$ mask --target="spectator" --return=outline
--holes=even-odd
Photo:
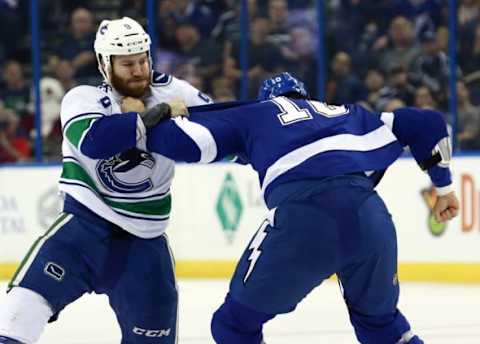
[[[475,65],[479,66],[473,61],[476,57],[478,60],[479,34],[478,30],[479,24],[480,2],[477,0],[462,0],[457,14],[458,26],[458,34],[460,46],[459,55],[460,64],[462,68],[467,74],[475,71]]]
[[[18,135],[19,126],[19,122],[18,118],[14,112],[8,109],[4,108],[2,104],[0,104],[0,163],[22,161],[26,160],[31,155],[31,151],[29,143],[27,139]]]
[[[40,19],[40,26],[42,41],[42,48],[47,49],[50,53],[59,43],[63,35],[59,35],[59,28],[66,28],[69,24],[69,16],[71,12],[67,8],[73,1],[51,0],[48,1],[39,1],[38,15]]]
[[[390,10],[387,13],[387,15],[400,16],[404,16],[412,21],[416,33],[420,32],[425,29],[432,29],[435,27],[442,25],[446,23],[446,18],[445,13],[447,9],[445,5],[446,1],[442,0],[391,0],[385,2],[389,3]]]
[[[443,105],[446,103],[446,88],[448,84],[449,74],[449,67],[447,55],[441,51],[435,32],[431,31],[426,31],[421,35],[422,49],[422,53],[415,62],[413,67],[413,71],[420,79],[422,84],[428,87],[433,93],[435,98]],[[459,70],[457,74],[461,74]]]
[[[457,140],[460,149],[467,150],[480,150],[480,108],[471,104],[469,91],[463,81],[458,81],[457,84],[458,115]]]
[[[397,66],[393,66],[388,76],[388,84],[380,90],[380,96],[378,100],[378,108],[382,111],[391,99],[397,98],[401,100],[408,106],[412,106],[414,102],[415,92],[415,88],[411,81],[408,73],[405,67],[401,65]]]
[[[180,54],[176,52],[180,49],[173,51],[165,49],[159,45],[155,53],[155,69],[161,73],[171,74],[175,74],[178,70],[182,64],[182,60]]]
[[[93,16],[91,12],[84,8],[78,8],[71,14],[71,32],[66,34],[57,48],[55,53],[51,57],[49,62],[51,70],[55,70],[57,65],[62,59],[70,61],[75,71],[75,79],[80,83],[85,83],[94,84],[100,81],[98,75],[96,61],[93,51],[93,44],[95,37],[95,25]]]
[[[361,82],[353,72],[351,68],[351,58],[346,52],[340,52],[335,55],[332,65],[332,78],[329,82],[330,93],[327,98],[328,101],[333,104],[338,104],[353,103],[363,99],[365,96],[365,90]]]
[[[303,26],[298,26],[290,29],[289,33],[290,37],[288,45],[281,47],[282,55],[288,70],[290,72],[304,82],[312,94],[312,95],[316,95],[317,91],[317,62],[315,54],[315,39],[311,31],[307,28]]]
[[[391,46],[386,48],[380,59],[380,64],[384,72],[385,71],[389,71],[393,66],[403,65],[408,69],[409,69],[414,60],[420,55],[420,48],[415,41],[411,22],[404,17],[399,16],[399,17],[394,18],[390,25],[389,34]]]
[[[179,57],[186,63],[191,64],[194,68],[196,76],[197,75],[208,84],[212,78],[220,74],[222,61],[221,58],[221,50],[215,41],[206,38],[202,40],[198,29],[192,22],[184,22],[179,24],[176,33],[179,49]],[[200,89],[204,89],[202,86]]]
[[[270,22],[270,29],[269,38],[272,42],[278,46],[283,46],[288,44],[290,39],[289,30],[289,17],[288,4],[286,0],[268,0],[268,18]]]
[[[222,42],[231,41],[235,41],[240,39],[240,27],[241,29],[240,21],[241,3],[237,1],[233,7],[232,5],[232,9],[221,14],[211,34],[212,38],[216,39],[218,41]],[[248,0],[248,14],[250,23],[258,16],[259,10],[257,0]]]
[[[0,99],[3,103],[5,108],[13,111],[20,121],[20,126],[24,128],[27,132],[33,127],[33,114],[29,111],[31,100],[31,90],[25,78],[22,65],[18,61],[12,60],[5,65],[4,76],[5,85],[0,90]]]
[[[249,98],[255,98],[260,82],[272,73],[279,71],[282,67],[281,54],[279,48],[275,45],[267,41],[267,37],[269,33],[269,23],[268,19],[259,17],[254,19],[251,25],[251,29],[249,45],[249,68],[248,72],[249,84]],[[238,81],[241,76],[238,60],[240,53],[239,41],[226,45],[226,58],[224,62],[224,75],[234,81]]]
[[[230,101],[236,100],[234,90],[230,80],[224,77],[218,77],[212,81],[212,97],[215,102],[219,102]]]
[[[460,27],[464,27],[475,21],[479,18],[480,10],[480,4],[478,0],[461,0],[458,9],[458,24]]]
[[[212,13],[215,19],[217,19],[220,15],[229,10],[235,6],[236,0],[197,0],[199,3],[208,7]]]
[[[215,19],[209,7],[198,3],[194,0],[164,0],[160,6],[160,10],[161,16],[170,15],[178,22],[190,22],[198,28],[201,35],[205,38],[209,36],[215,24]]]
[[[340,0],[338,1],[329,1],[330,12],[329,13],[329,19],[327,22],[327,33],[331,41],[333,51],[345,51],[350,54],[355,58],[356,57],[354,53],[357,49],[362,36],[370,34],[372,30],[377,31],[386,25],[386,18],[377,14],[382,13],[382,5],[377,0]]]
[[[167,51],[172,52],[178,50],[178,43],[176,39],[177,21],[173,13],[174,9],[174,5],[172,1],[167,0],[160,2],[158,12],[159,20],[157,20],[157,26],[158,42],[159,48],[163,51]]]
[[[436,36],[437,38],[437,42],[440,51],[448,55],[449,33],[448,28],[445,26],[440,26],[437,30]]]
[[[376,111],[380,110],[379,107],[379,100],[381,96],[381,91],[385,84],[385,79],[383,75],[380,70],[376,69],[370,69],[367,73],[365,80],[365,85],[367,89],[368,94],[366,99],[370,107]]]
[[[365,27],[361,35],[355,43],[355,49],[352,58],[355,70],[365,76],[368,70],[374,68],[378,68],[380,54],[376,51],[380,49],[382,45],[387,42],[386,36],[381,36],[379,25],[375,22],[370,22]]]
[[[477,72],[480,70],[480,24],[475,26],[473,38],[471,41],[467,39],[460,40],[464,47],[460,52],[460,60],[461,64],[464,69],[465,74],[469,74]]]
[[[77,82],[74,78],[74,69],[70,61],[66,60],[60,60],[58,63],[54,72],[56,78],[60,83],[64,91],[67,92],[71,89],[77,86]]]
[[[203,78],[196,72],[196,68],[194,64],[187,62],[182,63],[184,64],[180,63],[177,67],[177,68],[174,72],[175,76],[183,79],[194,86],[196,88],[203,88],[205,84],[205,82]]]
[[[429,88],[425,86],[421,86],[416,90],[414,100],[414,106],[419,108],[426,109],[437,110],[438,107],[434,97],[433,97],[432,93]]]
[[[223,89],[218,91],[215,97],[216,98],[213,98],[215,102],[224,102],[235,101],[236,99],[234,92],[230,89]]]

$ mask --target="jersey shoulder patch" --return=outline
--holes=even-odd
[[[106,82],[102,82],[101,84],[96,87],[106,93],[108,93],[112,92],[112,87],[108,84]]]
[[[160,73],[156,71],[153,71],[152,76],[152,80],[151,82],[152,86],[157,87],[169,85],[172,81],[172,76],[164,73]]]

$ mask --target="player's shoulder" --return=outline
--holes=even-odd
[[[108,95],[110,91],[106,88],[111,87],[105,84],[101,84],[103,85],[97,86],[83,85],[77,86],[73,88],[66,93],[64,97],[64,101],[68,100],[70,101],[74,99],[96,98],[105,96],[109,96]]]
[[[360,103],[356,103],[358,104],[344,104],[343,106],[348,110],[350,114],[359,115],[365,115],[369,116],[374,115],[378,116],[381,114],[376,111],[375,111],[364,104]]]
[[[164,73],[152,72],[152,78],[151,89],[153,96],[163,101],[167,98],[178,98],[182,99],[186,102],[187,106],[191,106],[207,104],[213,102],[209,96],[203,93],[186,81]]]
[[[82,85],[74,88],[67,92],[62,101],[60,114],[63,122],[77,116],[80,114],[95,114],[102,115],[111,113],[112,105],[112,99],[111,95],[107,90],[100,87],[86,85]]]

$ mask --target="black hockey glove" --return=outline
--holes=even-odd
[[[171,108],[169,104],[165,103],[160,103],[149,109],[141,113],[140,114],[142,120],[146,128],[148,129],[154,126],[162,120],[171,118]]]

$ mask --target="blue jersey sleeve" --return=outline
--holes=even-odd
[[[147,151],[154,152],[176,161],[189,162],[200,162],[202,159],[201,149],[202,143],[197,144],[194,139],[183,131],[180,126],[175,123],[182,119],[175,120],[169,120],[163,121],[147,131]]]
[[[436,147],[444,138],[448,138],[448,133],[445,121],[440,113],[431,110],[412,108],[403,108],[395,111],[394,115],[392,131],[399,141],[405,146],[409,146],[411,152],[416,161],[421,165],[430,159]],[[441,164],[436,164],[426,169],[434,185],[438,187],[442,187],[452,184],[450,168]]]
[[[188,117],[177,118],[162,122],[150,129],[147,133],[147,149],[152,152],[158,153],[176,161],[208,163],[221,160],[230,155],[235,155],[243,152],[243,145],[240,132],[232,119],[236,117],[234,108],[226,110],[195,111]]]
[[[117,114],[109,116],[104,116],[94,121],[91,127],[87,132],[79,148],[83,154],[93,159],[106,159],[136,146],[137,119],[138,114],[134,112]]]

